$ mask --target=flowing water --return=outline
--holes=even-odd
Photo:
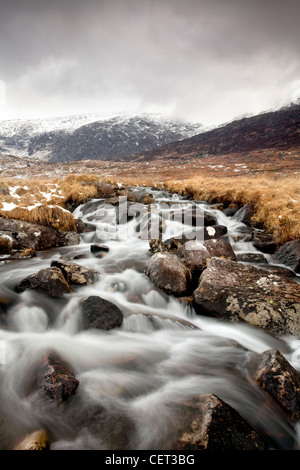
[[[269,438],[270,448],[279,449],[299,448],[298,428],[289,422],[280,409],[250,378],[245,365],[252,355],[273,348],[279,349],[296,369],[300,369],[300,338],[288,336],[278,338],[246,324],[229,322],[197,315],[189,305],[156,289],[143,272],[144,266],[149,256],[149,239],[140,235],[136,228],[136,219],[118,224],[114,223],[115,207],[108,207],[104,212],[99,210],[99,200],[87,205],[77,208],[74,215],[94,227],[93,231],[81,234],[81,243],[76,246],[48,250],[29,260],[5,261],[0,265],[1,287],[0,298],[13,300],[5,314],[8,323],[0,329],[0,449],[6,449],[19,437],[40,428],[46,428],[51,438],[51,449],[161,449],[167,444],[170,432],[177,418],[176,406],[189,397],[213,393],[233,407],[256,429]],[[49,349],[56,351],[71,364],[74,374],[80,383],[74,397],[58,407],[49,406],[36,397],[25,395],[25,384],[35,362]],[[16,295],[15,287],[24,277],[50,265],[51,260],[69,260],[88,268],[96,269],[101,276],[94,284],[79,288],[62,299],[54,299],[31,290]],[[122,327],[110,331],[81,329],[79,301],[90,294],[100,296],[116,304],[124,314]],[[184,227],[174,214],[193,203],[163,192],[151,191],[155,196],[155,206],[164,217],[164,239],[179,232]],[[229,239],[236,252],[257,252],[251,242],[240,239],[239,224],[219,211],[204,207],[217,217],[219,223],[227,226]],[[110,249],[101,259],[91,253],[90,245],[101,241]],[[185,226],[186,231],[192,227]]]

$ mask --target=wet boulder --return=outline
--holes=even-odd
[[[239,261],[247,263],[262,263],[267,264],[268,262],[264,255],[261,253],[249,252],[251,253],[237,253],[237,256],[236,254],[237,261]]]
[[[138,191],[134,191],[134,192],[137,202],[142,204],[147,205],[154,203],[155,199],[154,201],[153,195],[143,190],[136,190]]]
[[[243,206],[233,215],[233,219],[239,222],[243,223],[248,226],[251,226],[251,220],[254,214],[254,206],[251,204],[247,204]]]
[[[184,237],[180,238],[181,239],[173,237],[171,238],[163,241],[157,238],[150,239],[149,243],[150,251],[154,253],[163,252],[165,252],[176,253],[182,245],[188,241],[188,239]]]
[[[177,256],[166,251],[165,253],[155,253],[147,262],[145,268],[145,273],[155,285],[167,294],[172,294],[176,296],[183,296],[188,292],[191,279],[191,272]]]
[[[271,349],[259,354],[255,354],[251,359],[248,365],[251,375],[255,382],[282,407],[291,419],[292,421],[296,421],[300,419],[300,373],[294,369],[284,356],[277,349]]]
[[[79,382],[74,375],[71,365],[56,352],[50,351],[43,356],[31,369],[31,375],[28,376],[24,387],[26,395],[37,394],[40,396],[45,397],[52,403],[61,404],[74,395],[79,385]]]
[[[182,211],[182,221],[184,224],[191,225],[194,227],[200,228],[214,225],[218,225],[217,218],[211,213],[196,205],[191,208],[187,208]]]
[[[181,246],[177,252],[178,256],[189,269],[193,272],[197,273],[201,272],[206,268],[207,262],[210,257],[209,251],[204,245],[204,244],[196,240],[192,240],[194,241],[189,241],[185,243]]]
[[[175,450],[211,450],[215,451],[232,450],[266,450],[266,445],[262,439],[253,427],[233,408],[214,394],[210,394],[197,397],[193,397],[187,401],[183,403],[182,408],[178,414],[184,424],[182,431],[178,438],[168,447]]]
[[[272,262],[275,264],[281,264],[286,266],[293,270],[296,273],[300,273],[300,239],[298,240],[290,241],[283,245],[272,257]]]
[[[71,293],[72,289],[67,282],[62,272],[59,268],[55,267],[51,267],[42,269],[37,272],[30,275],[23,279],[16,287],[16,291],[20,293],[27,289],[31,289],[36,290],[42,293],[46,294],[51,297],[60,297],[67,293]]]
[[[210,257],[218,257],[229,260],[236,261],[236,256],[231,245],[227,240],[223,239],[209,239],[211,240],[206,240],[203,245],[208,250]]]
[[[83,233],[85,232],[87,227],[86,226],[86,225],[81,218],[77,218],[79,219],[75,219],[75,223],[76,227],[78,233]]]
[[[232,321],[240,320],[278,335],[287,334],[299,335],[300,331],[300,285],[287,277],[276,275],[265,270],[249,265],[219,258],[212,258],[209,262],[207,267],[200,276],[198,288],[193,292],[193,306],[198,313],[220,318],[227,318]]]
[[[93,243],[95,244],[91,244],[90,249],[91,253],[96,254],[101,253],[105,253],[109,252],[109,247],[105,245],[101,244]]]
[[[202,243],[197,240],[189,241],[183,244],[178,250],[177,254],[186,266],[196,275],[200,273],[207,267],[207,263],[211,257],[220,257],[226,259],[236,260],[236,256],[233,250],[231,244],[227,240],[221,239],[211,239],[213,240],[208,240]]]
[[[123,314],[119,308],[113,303],[109,301],[98,296],[89,296],[80,304],[81,312],[81,321],[83,329],[95,329],[108,330],[119,327],[123,324]]]
[[[191,232],[185,235],[190,240],[194,239],[202,241],[221,238],[222,236],[226,235],[228,231],[226,226],[220,225],[212,225]]]
[[[51,261],[51,267],[55,267],[59,269],[62,273],[66,281],[70,286],[75,285],[83,286],[84,285],[90,285],[98,279],[99,273],[95,270],[86,268],[78,264],[62,261]]]
[[[42,250],[55,247],[74,245],[78,244],[80,242],[80,238],[77,232],[68,232],[57,230],[51,227],[32,223],[15,219],[7,219],[0,216],[0,253],[12,254],[17,251],[22,251],[30,249],[33,253],[38,250]]]
[[[274,254],[277,248],[276,240],[272,234],[267,233],[254,229],[252,232],[251,240],[253,244],[254,247],[260,251],[267,254]]]

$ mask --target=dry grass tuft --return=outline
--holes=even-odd
[[[77,231],[75,223],[75,219],[71,213],[57,206],[52,206],[40,205],[30,210],[23,208],[17,207],[8,212],[0,210],[0,216],[2,217],[16,219],[51,227],[58,230],[67,231]]]

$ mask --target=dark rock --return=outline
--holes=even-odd
[[[265,263],[267,264],[268,262],[264,255],[260,253],[253,253],[249,252],[251,253],[237,253],[236,257],[238,262],[239,261],[249,263]]]
[[[34,366],[31,372],[31,376],[28,377],[25,387],[25,393],[27,396],[35,392],[44,395],[53,402],[60,404],[65,401],[70,397],[75,394],[79,384],[79,382],[75,377],[72,369],[69,363],[63,359],[55,352],[49,352]]]
[[[217,239],[227,234],[227,227],[222,225],[211,225],[213,226],[208,226],[201,229],[194,230],[188,233],[184,236],[185,241],[191,240],[195,240],[204,241],[212,239]]]
[[[231,204],[231,205],[224,209],[223,208],[223,212],[227,217],[231,217],[234,216],[239,209],[238,205],[236,204]]]
[[[108,198],[112,197],[116,195],[116,187],[108,183],[100,182],[99,181],[96,185],[97,193],[97,197],[100,198]]]
[[[194,241],[189,241],[183,244],[179,249],[177,254],[182,260],[186,267],[192,271],[197,273],[201,272],[206,268],[207,262],[210,257],[210,254],[208,250],[204,245],[204,244],[196,240],[192,240]]]
[[[290,277],[295,277],[295,273],[291,269],[279,266],[268,264],[264,264],[259,267],[269,272],[270,273],[282,276],[286,276],[292,278]]]
[[[277,246],[276,241],[272,234],[265,233],[257,230],[253,230],[252,235],[252,242],[255,248],[259,250],[264,253],[271,254],[275,253]]]
[[[82,325],[84,329],[99,329],[108,330],[122,326],[123,318],[123,314],[117,306],[111,302],[98,296],[90,296],[83,301],[80,305],[82,313]]]
[[[210,394],[192,398],[183,403],[181,413],[179,412],[183,419],[184,425],[181,434],[168,448],[176,450],[211,450],[215,451],[232,450],[266,450],[266,445],[260,436],[252,427],[235,409],[213,394]]]
[[[200,228],[214,225],[218,225],[217,219],[214,215],[209,212],[204,210],[200,207],[196,205],[191,208],[184,209],[182,215],[182,221],[184,224],[191,225],[194,227]]]
[[[252,240],[252,228],[245,225],[241,225],[237,227],[236,227],[233,233],[231,233],[231,238],[236,242],[240,241],[241,240],[249,242]]]
[[[180,247],[186,242],[189,241],[185,238],[179,239],[173,237],[164,241],[161,240],[156,238],[157,239],[150,239],[149,243],[150,249],[150,251],[154,253],[163,252],[168,252],[173,253],[177,252]]]
[[[65,232],[57,230],[53,228],[15,219],[8,219],[0,217],[0,253],[5,253],[12,254],[16,251],[22,251],[28,249],[35,251],[56,247],[79,244],[80,240],[78,233],[74,232]]]
[[[300,239],[288,242],[284,245],[273,255],[272,260],[275,264],[281,264],[286,266],[292,269],[296,273],[300,273]]]
[[[93,244],[90,246],[90,250],[93,254],[98,253],[108,252],[109,251],[109,247],[105,245],[99,244]]]
[[[275,349],[271,349],[259,354],[253,356],[249,364],[249,370],[255,382],[267,393],[275,400],[277,401],[293,421],[296,421],[300,419],[300,374],[291,365],[279,351]]]
[[[251,220],[254,214],[254,206],[250,204],[247,204],[242,207],[234,214],[233,219],[237,221],[245,224],[249,226],[251,226]]]
[[[84,233],[86,230],[86,225],[82,220],[82,219],[78,218],[80,219],[75,219],[75,223],[77,230],[78,233]]]
[[[57,267],[62,273],[67,283],[71,285],[89,285],[96,281],[98,278],[99,273],[95,270],[86,268],[78,264],[61,261],[51,261],[51,267]]]
[[[145,273],[156,286],[168,294],[172,294],[176,296],[182,296],[186,295],[189,289],[189,284],[191,280],[191,275],[190,271],[177,256],[167,252],[163,253],[155,253],[147,262],[145,268]]]
[[[233,260],[231,261],[236,261],[236,256],[231,245],[227,240],[223,239],[212,239],[210,240],[206,240],[204,243],[204,247],[208,250],[210,257],[220,257],[224,259]]]
[[[220,257],[236,261],[236,256],[229,242],[223,239],[211,239],[213,240],[208,240],[203,243],[197,240],[189,241],[183,244],[178,250],[177,255],[191,271],[195,282],[201,273],[207,266],[208,260],[213,257]]]
[[[242,320],[252,325],[278,335],[283,334],[299,335],[300,331],[300,285],[287,277],[279,276],[253,266],[213,257],[209,262],[206,270],[201,274],[198,287],[193,294],[193,306],[198,313],[223,318],[227,318],[233,321]]]
[[[97,200],[92,200],[82,205],[81,210],[82,214],[85,215],[89,213],[96,212],[103,204],[103,200],[101,199],[95,199]]]
[[[135,191],[134,193],[136,197],[137,202],[147,205],[152,203],[155,201],[152,194],[146,193],[148,192],[141,190],[137,190],[139,191]]]
[[[93,437],[94,442],[101,446],[100,448],[121,451],[132,450],[132,442],[134,442],[138,431],[137,427],[128,408],[118,405],[118,400],[113,400],[107,408],[98,403],[93,402],[90,400],[86,400],[81,405],[76,414],[77,418],[77,422],[75,425],[79,430],[83,429]],[[119,392],[122,392],[122,384],[119,382]],[[104,400],[108,398],[104,395]]]
[[[42,269],[35,273],[27,277],[20,282],[16,288],[17,292],[22,292],[27,289],[33,289],[46,294],[51,297],[60,297],[67,293],[71,293],[72,289],[66,281],[64,276],[59,268],[55,267],[48,268]]]

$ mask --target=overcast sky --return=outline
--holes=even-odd
[[[284,105],[300,97],[300,0],[7,0],[1,4],[0,17],[0,119],[49,116],[91,112],[103,113],[128,112],[133,113],[156,112],[187,120],[202,123],[207,126],[227,122],[237,117],[256,113]]]

